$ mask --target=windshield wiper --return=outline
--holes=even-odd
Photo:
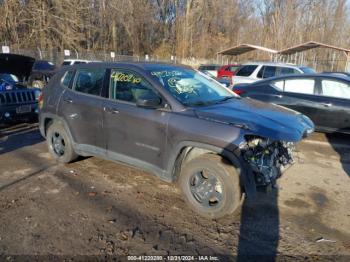
[[[221,103],[228,100],[233,99],[239,98],[240,97],[231,96],[227,96],[219,100],[214,101],[215,104],[220,103]]]
[[[186,103],[187,106],[205,106],[213,103],[213,101],[198,101],[196,102],[190,103]]]
[[[221,103],[228,100],[233,99],[239,98],[237,99],[241,98],[237,96],[238,97],[232,96],[226,96],[221,99],[217,100],[205,101],[199,101],[191,103],[185,103],[185,105],[190,106],[204,106],[208,105]]]

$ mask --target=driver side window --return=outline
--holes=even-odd
[[[131,71],[119,69],[112,69],[110,77],[110,98],[127,102],[135,103],[141,97],[151,95],[155,95],[155,93],[152,89],[151,85],[146,81],[145,81],[143,77],[136,73]]]

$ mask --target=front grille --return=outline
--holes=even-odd
[[[30,90],[16,91],[18,90],[14,91],[9,91],[1,92],[0,95],[0,104],[3,105],[17,104],[22,103],[26,103],[35,102],[35,95],[34,91]]]

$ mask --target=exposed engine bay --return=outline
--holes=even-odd
[[[257,186],[266,186],[270,185],[275,186],[276,182],[276,179],[280,177],[283,171],[292,164],[294,163],[293,156],[294,143],[290,142],[278,141],[272,141],[268,139],[264,139],[259,137],[247,137],[247,142],[242,149],[242,153],[243,157],[250,165],[255,176]]]

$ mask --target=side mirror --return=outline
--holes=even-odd
[[[152,93],[144,95],[141,96],[137,99],[136,104],[138,107],[151,108],[159,108],[161,105],[161,98],[156,95]]]

